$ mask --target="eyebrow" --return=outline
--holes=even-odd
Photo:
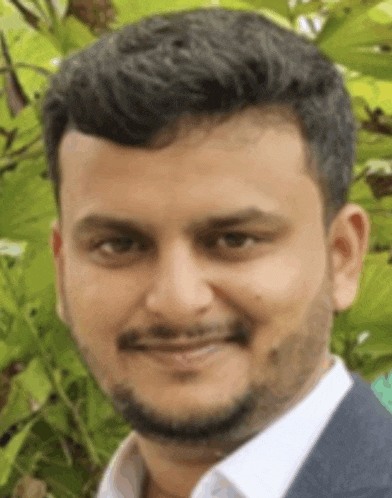
[[[192,222],[183,228],[184,232],[188,235],[196,232],[229,228],[253,222],[266,225],[273,230],[283,230],[288,228],[291,224],[290,219],[285,215],[274,212],[267,212],[255,207],[250,207],[239,211],[220,216],[212,216]],[[144,232],[153,232],[154,230],[151,225],[130,219],[125,219],[106,214],[95,213],[91,213],[77,222],[72,232],[75,239],[96,230],[112,230],[123,233],[129,233],[137,231]]]

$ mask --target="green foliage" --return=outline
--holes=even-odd
[[[46,497],[92,497],[102,472],[119,443],[130,429],[117,414],[90,374],[68,331],[56,316],[53,263],[49,245],[50,225],[57,215],[51,186],[45,175],[46,165],[43,149],[39,98],[46,86],[48,76],[56,71],[56,61],[90,44],[97,36],[89,26],[73,15],[67,15],[69,5],[66,0],[31,0],[24,3],[31,15],[20,10],[15,2],[0,0],[0,32],[6,44],[8,60],[0,54],[0,170],[0,368],[3,373],[1,389],[4,405],[0,412],[0,439],[10,435],[9,441],[0,443],[0,495],[10,496],[21,478],[33,476],[45,483]],[[287,28],[298,31],[304,19],[312,29],[307,34],[343,72],[358,124],[357,151],[350,201],[361,205],[369,214],[371,221],[370,249],[365,259],[358,296],[353,306],[335,319],[330,350],[342,357],[349,368],[358,372],[369,381],[380,400],[392,411],[392,300],[392,184],[391,180],[392,142],[392,0],[313,0],[290,7],[286,0],[221,0],[220,5],[240,9],[256,9]],[[218,0],[136,0],[130,5],[129,0],[114,0],[115,19],[109,29],[115,29],[151,13],[195,7],[218,6]],[[5,67],[12,70],[23,91],[25,101],[18,113],[13,112],[6,93]],[[321,29],[315,29],[314,19],[321,18]],[[10,372],[17,365],[22,369],[18,372]]]

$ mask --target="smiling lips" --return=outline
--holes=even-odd
[[[142,345],[136,346],[135,345],[134,349],[142,351],[161,352],[169,352],[176,353],[187,352],[192,353],[204,349],[213,345],[221,343],[227,342],[231,339],[226,337],[227,338],[213,339],[208,340],[200,342],[178,341],[174,343],[168,344],[164,344],[154,345],[153,342],[151,346],[146,343]]]
[[[190,350],[189,344],[186,349],[184,347],[180,348],[167,347],[157,348],[134,348],[140,353],[155,364],[159,364],[166,368],[177,370],[199,370],[207,366],[216,360],[222,359],[232,345],[225,341],[218,341],[210,341],[201,346],[200,342],[195,348],[195,344]]]

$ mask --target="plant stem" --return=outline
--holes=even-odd
[[[100,465],[101,463],[92,441],[89,435],[86,427],[76,407],[72,403],[64,391],[60,381],[53,373],[41,341],[39,339],[38,331],[27,312],[24,308],[20,312],[30,331],[33,337],[40,354],[43,365],[47,375],[51,381],[52,385],[55,389],[63,401],[72,413],[75,421],[85,441],[87,449],[92,460],[96,465]],[[12,282],[9,276],[9,271],[3,258],[0,257],[0,263],[2,272],[17,306],[19,306],[18,299]]]

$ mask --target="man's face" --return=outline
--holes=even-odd
[[[62,226],[54,225],[51,241],[55,257],[59,305],[61,314],[93,375],[127,422],[141,434],[164,442],[209,445],[247,439],[286,408],[312,380],[321,367],[329,365],[328,345],[334,310],[328,251],[322,221],[322,200],[316,184],[304,172],[306,162],[304,145],[298,125],[272,112],[262,125],[256,123],[251,112],[246,112],[223,125],[210,128],[204,137],[196,127],[186,140],[178,140],[163,150],[148,150],[122,146],[73,131],[66,134],[60,145]],[[223,338],[242,330],[242,342],[223,343],[208,363],[187,370],[163,364],[145,352],[119,348],[120,339],[128,337],[130,345],[154,340],[164,344],[186,338],[196,327],[201,341],[214,335]],[[85,218],[92,215],[116,218],[135,225],[125,232],[114,228],[79,226]],[[275,222],[259,218],[235,224],[207,224],[213,218],[234,218],[238,212],[254,213],[258,210],[277,216]]]

